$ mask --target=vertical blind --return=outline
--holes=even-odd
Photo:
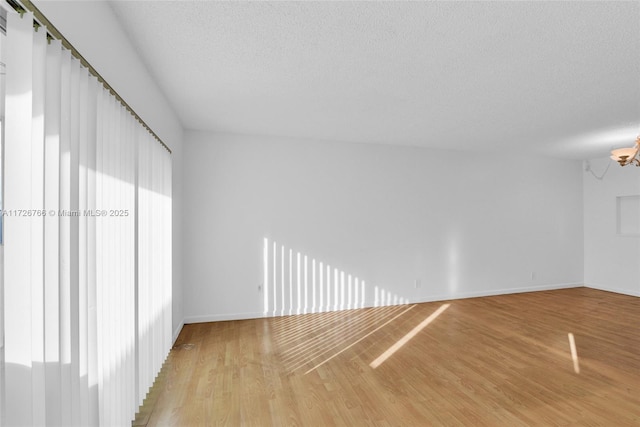
[[[7,425],[129,425],[167,355],[171,345],[171,155],[59,41],[48,41],[44,27],[34,31],[32,14],[19,15],[9,9],[2,55],[6,68],[4,159],[4,346],[5,398],[2,420]]]

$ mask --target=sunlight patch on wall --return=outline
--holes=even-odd
[[[398,305],[408,304],[409,302],[408,298],[403,297],[382,288],[378,286],[374,286],[374,306],[377,307],[385,306]]]
[[[293,249],[265,238],[263,248],[264,314],[276,316],[313,313],[360,308],[365,307],[366,295],[366,285],[365,281],[336,267]]]
[[[368,307],[380,307],[410,304],[409,298],[390,291],[379,285],[371,287],[364,279],[305,253],[294,249],[265,237],[263,243],[263,316],[283,316],[356,309]]]

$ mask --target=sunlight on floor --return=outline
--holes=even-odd
[[[375,369],[384,362],[414,337],[423,329],[428,325],[450,306],[450,304],[443,304],[440,308],[430,315],[412,330],[388,349],[371,363],[370,366]]]
[[[323,361],[312,368],[305,372],[305,375],[308,374],[331,360],[350,348],[357,344],[379,330],[398,318],[406,313],[415,307],[415,305],[413,305],[408,308],[404,310],[387,321],[368,333],[333,355]]]
[[[573,362],[574,369],[575,373],[579,374],[580,372],[579,361],[576,348],[574,336],[572,333],[568,333],[568,337],[570,348],[571,355]]]
[[[283,317],[276,318],[270,321],[275,343],[283,365],[287,372],[293,372],[299,369],[304,369],[306,373],[310,373],[347,350],[364,341],[375,332],[388,325],[416,306],[407,307],[399,306],[371,308],[355,311],[344,311]]]

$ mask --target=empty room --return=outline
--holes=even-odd
[[[640,426],[640,9],[638,1],[114,1],[0,0],[0,426]]]

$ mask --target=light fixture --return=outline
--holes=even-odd
[[[640,136],[638,136],[635,143],[635,147],[623,148],[612,150],[611,154],[611,159],[617,161],[621,166],[625,166],[629,164],[633,164],[636,166],[640,166]]]

